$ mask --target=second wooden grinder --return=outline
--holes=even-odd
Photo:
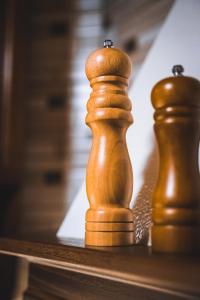
[[[133,179],[132,174],[132,169],[125,138],[127,128],[133,122],[131,112],[131,103],[127,95],[128,79],[131,73],[131,63],[129,57],[122,51],[113,47],[112,41],[108,40],[104,42],[104,48],[97,50],[90,55],[86,63],[86,74],[91,86],[93,90],[88,101],[87,106],[88,113],[86,117],[86,124],[91,128],[93,135],[93,141],[87,169],[86,186],[90,207],[86,214],[86,227],[85,242],[87,245],[100,246],[112,246],[131,245],[134,241],[133,218],[132,210],[129,207],[132,194]]]
[[[198,163],[198,152],[200,137],[200,83],[197,79],[182,75],[183,67],[179,65],[173,67],[174,77],[165,78],[156,84],[152,91],[152,103],[156,111],[154,115],[155,122],[154,126],[159,148],[160,158],[159,176],[153,198],[153,216],[152,239],[152,247],[154,251],[165,252],[181,252],[185,253],[194,252],[198,252],[200,234],[199,230],[200,210],[200,179]]]

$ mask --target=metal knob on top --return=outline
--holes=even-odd
[[[104,48],[109,48],[113,47],[113,43],[112,40],[105,40],[103,46],[104,44]]]
[[[183,74],[182,74],[184,71],[184,69],[182,65],[174,65],[172,69],[172,74],[173,72],[174,76],[183,76]]]

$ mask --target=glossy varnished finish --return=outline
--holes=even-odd
[[[133,218],[132,212],[129,208],[129,204],[131,199],[133,182],[131,165],[125,139],[126,131],[130,124],[133,122],[131,112],[131,103],[127,95],[128,79],[131,72],[131,64],[127,55],[120,50],[115,48],[103,48],[92,53],[89,57],[86,63],[86,74],[93,90],[90,96],[87,106],[88,113],[86,119],[86,124],[91,128],[93,135],[93,143],[87,167],[87,178],[86,182],[88,199],[90,204],[90,208],[87,212],[86,217],[86,233],[85,240],[87,245],[104,246],[129,245],[134,243]]]
[[[0,252],[6,254],[26,258],[29,262],[42,266],[37,268],[32,272],[30,268],[29,285],[27,292],[30,296],[32,292],[31,288],[34,278],[34,293],[38,294],[47,295],[46,298],[33,297],[33,299],[51,299],[52,292],[55,298],[63,295],[67,295],[64,299],[76,299],[78,285],[83,299],[91,299],[86,297],[90,291],[93,296],[95,300],[95,288],[97,296],[103,294],[98,287],[105,289],[105,299],[110,294],[111,299],[119,299],[119,295],[124,299],[130,299],[137,295],[137,299],[195,299],[199,299],[200,295],[200,278],[198,275],[200,272],[200,261],[199,257],[191,256],[151,254],[151,248],[140,246],[118,247],[85,247],[83,241],[66,240],[64,241],[49,240],[45,242],[8,239],[0,239]],[[41,272],[48,274],[42,280],[39,269],[44,270]],[[58,287],[54,291],[54,283]],[[49,270],[52,275],[48,275]],[[71,297],[66,293],[71,293]]]
[[[155,120],[155,131],[158,143],[160,155],[160,161],[159,176],[153,199],[153,217],[152,240],[153,250],[165,252],[199,252],[199,238],[200,234],[199,229],[200,203],[200,180],[198,162],[198,151],[200,136],[200,82],[194,78],[182,76],[165,78],[154,86],[152,93],[152,102],[156,111],[154,116]]]

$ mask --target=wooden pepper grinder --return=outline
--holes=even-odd
[[[200,202],[200,179],[198,163],[198,151],[200,136],[200,82],[195,78],[183,76],[182,73],[184,71],[182,66],[178,65],[173,67],[174,77],[170,77],[160,81],[154,87],[152,91],[152,103],[156,111],[154,115],[155,122],[154,126],[159,148],[160,158],[159,178],[155,190],[153,198],[153,216],[152,239],[152,245],[153,251],[164,252],[184,252],[186,253],[198,251],[200,235],[199,230]]]
[[[93,135],[93,143],[87,167],[86,182],[87,195],[90,203],[90,208],[86,214],[86,227],[85,242],[87,245],[100,246],[108,246],[129,245],[133,244],[134,239],[133,226],[133,216],[132,211],[129,207],[132,194],[133,178],[132,173],[132,169],[126,144],[126,130],[133,121],[131,113],[131,103],[127,95],[128,79],[131,73],[131,63],[129,57],[122,51],[113,47],[112,41],[106,40],[103,48],[92,53],[88,58],[86,64],[86,74],[91,86],[93,90],[87,105],[87,109],[86,124],[91,128]]]

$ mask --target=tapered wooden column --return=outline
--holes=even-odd
[[[87,177],[86,181],[87,193],[90,205],[90,209],[86,212],[86,230],[85,241],[87,245],[104,246],[130,245],[134,242],[133,216],[132,212],[129,208],[129,204],[131,199],[133,182],[132,173],[132,169],[126,144],[125,136],[128,127],[133,122],[131,112],[131,103],[127,95],[128,79],[131,72],[131,64],[127,55],[120,50],[112,47],[112,42],[109,40],[104,42],[105,47],[94,52],[90,55],[86,63],[86,73],[93,90],[87,105],[88,113],[86,119],[86,124],[91,128],[93,135],[93,142],[88,164],[87,169]]]
[[[199,228],[200,204],[200,180],[198,162],[198,152],[200,136],[200,82],[194,78],[182,76],[183,68],[180,66],[174,66],[173,71],[175,76],[167,78],[157,83],[152,91],[152,102],[156,111],[154,115],[155,121],[155,131],[158,143],[160,155],[160,161],[159,176],[153,199],[153,217],[152,240],[152,246],[154,251],[169,252],[198,252],[200,235]]]

